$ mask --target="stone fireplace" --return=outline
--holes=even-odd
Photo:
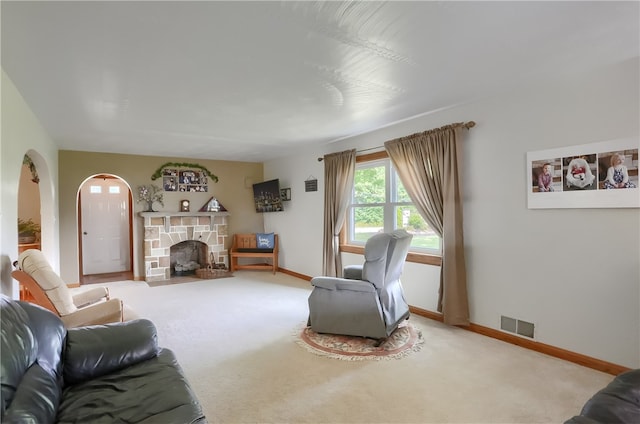
[[[228,267],[228,256],[225,244],[228,235],[227,230],[227,224],[228,212],[140,212],[144,220],[144,247],[145,269],[145,281],[152,282],[169,280],[175,271],[176,255],[172,260],[171,253],[171,247],[186,241],[192,241],[201,242],[206,246],[202,252],[205,256],[205,263],[211,259],[217,264],[223,263]],[[186,257],[186,253],[182,250],[181,257]],[[174,251],[179,250],[174,247]],[[189,246],[187,250],[192,250]],[[199,257],[198,261],[203,260]]]

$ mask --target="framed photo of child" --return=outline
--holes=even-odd
[[[620,139],[614,140],[527,153],[527,203],[529,209],[562,208],[640,208],[640,195],[638,169],[638,153],[640,149],[640,139]]]
[[[561,158],[547,158],[533,161],[531,169],[532,173],[532,181],[531,190],[532,192],[549,193],[562,191],[562,167]]]

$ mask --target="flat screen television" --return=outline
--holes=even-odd
[[[283,211],[283,207],[280,192],[280,187],[278,178],[271,180],[259,183],[253,184],[253,189],[256,212],[260,213],[267,212],[276,212]]]

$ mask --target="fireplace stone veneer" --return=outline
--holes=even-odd
[[[170,247],[183,241],[192,240],[201,241],[207,245],[208,257],[213,257],[215,263],[223,263],[228,267],[228,254],[225,248],[225,242],[228,236],[227,227],[228,212],[140,212],[139,214],[144,220],[144,239],[145,281],[152,282],[169,280],[171,276]]]

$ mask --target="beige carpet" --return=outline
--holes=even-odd
[[[383,361],[341,361],[312,354],[297,344],[292,335],[307,317],[310,283],[287,275],[256,271],[238,271],[233,278],[209,280],[150,288],[143,282],[108,283],[113,296],[122,298],[139,316],[151,319],[158,328],[160,345],[174,350],[211,423],[560,423],[576,414],[588,398],[611,380],[613,376],[417,316],[411,316],[411,323],[423,333],[424,343],[420,350],[399,360]]]

